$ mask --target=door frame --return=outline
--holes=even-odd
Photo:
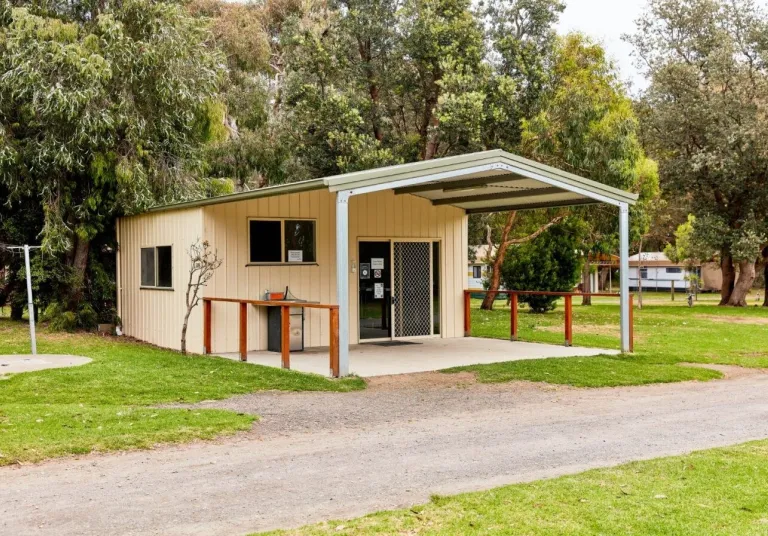
[[[439,245],[439,254],[441,258],[437,260],[442,268],[443,244],[442,238],[403,237],[357,237],[357,263],[360,263],[359,255],[361,242],[390,242],[390,285],[392,296],[394,296],[395,286],[394,247],[395,242],[421,242],[430,244],[429,254],[430,292],[430,334],[417,336],[395,336],[394,315],[394,305],[391,300],[389,305],[390,313],[390,320],[392,324],[390,337],[361,340],[359,335],[360,331],[360,317],[359,310],[357,316],[358,334],[358,340],[360,344],[401,340],[409,340],[431,338],[439,338],[443,335],[434,333],[434,293],[430,291],[435,282],[434,265],[434,248],[430,245],[437,241]],[[440,300],[442,305],[444,269],[441,269],[437,281]],[[357,299],[359,309],[360,297],[359,298],[360,288],[358,281]]]

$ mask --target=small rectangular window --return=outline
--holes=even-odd
[[[666,273],[669,274],[680,274],[682,273],[682,269],[679,267],[670,267],[666,268]]]
[[[281,238],[281,221],[277,220],[250,220],[249,225],[250,255],[250,262],[255,263],[282,263]]]
[[[141,286],[148,287],[155,287],[155,250],[154,246],[149,248],[141,248]]]
[[[151,247],[141,248],[141,286],[151,288],[172,288],[172,246],[159,246]]]
[[[648,276],[648,269],[646,268],[640,268],[640,277],[643,278],[647,278]]]
[[[286,262],[305,262],[314,263],[316,260],[315,247],[315,222],[308,220],[285,220],[285,258]]]
[[[473,278],[477,279],[481,279],[482,277],[482,267],[480,266],[473,266]]]

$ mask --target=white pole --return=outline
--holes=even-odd
[[[348,203],[351,193],[347,191],[338,191],[336,201],[336,266],[337,288],[337,300],[339,307],[339,375],[343,377],[349,375],[349,328],[350,324],[349,305],[349,271]]]
[[[629,250],[629,222],[628,205],[622,202],[619,206],[620,242],[620,314],[621,336],[621,350],[626,353],[630,351],[629,326]]]
[[[30,249],[28,245],[24,245],[25,264],[28,300],[28,312],[30,333],[31,345],[31,353],[35,356],[37,353],[36,343],[35,322],[34,309],[31,278],[30,259]]]

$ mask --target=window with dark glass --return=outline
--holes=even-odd
[[[282,257],[281,242],[281,230],[282,222],[279,220],[250,220],[249,225],[250,257],[250,262],[255,263],[279,263],[283,261]]]
[[[315,243],[315,222],[310,220],[285,220],[285,262],[307,262],[312,263],[316,262]]]
[[[141,248],[141,271],[140,278],[142,287],[157,288],[172,288],[172,246],[158,246],[154,247]]]
[[[681,274],[682,272],[682,268],[678,267],[670,267],[666,268],[666,273],[671,274]]]
[[[647,278],[648,276],[648,269],[646,268],[640,268],[640,277],[643,278]]]
[[[172,288],[172,250],[171,246],[160,246],[156,248],[157,270],[157,282],[156,286],[162,288]]]
[[[155,248],[153,247],[141,249],[141,286],[150,287],[155,287]]]
[[[482,278],[482,267],[480,266],[473,266],[473,278],[478,279]]]

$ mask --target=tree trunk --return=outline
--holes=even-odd
[[[747,306],[747,296],[753,285],[756,277],[755,267],[755,263],[751,261],[741,261],[739,264],[739,274],[738,279],[735,284],[728,303],[729,306],[743,307]]]
[[[507,248],[509,247],[508,240],[509,235],[516,217],[516,211],[510,211],[507,216],[497,251],[492,266],[492,273],[488,291],[485,296],[481,305],[481,309],[486,310],[492,310],[500,285],[500,274]],[[492,253],[489,247],[489,255]]]
[[[582,301],[581,305],[586,306],[591,305],[591,296],[586,295],[592,292],[591,285],[591,265],[589,259],[589,254],[586,254],[585,261],[582,270],[582,291],[585,295],[582,297]]]
[[[90,244],[88,240],[77,238],[75,244],[74,252],[72,262],[73,273],[74,277],[71,292],[69,298],[69,310],[75,311],[82,300],[85,289],[85,280]]]
[[[10,308],[11,309],[10,316],[11,320],[17,321],[21,321],[23,317],[24,305],[12,304]]]
[[[763,280],[764,288],[764,298],[763,307],[768,307],[768,245],[762,250],[763,262],[763,268],[764,282]]]
[[[728,250],[724,249],[721,252],[721,262],[720,260],[722,276],[721,299],[719,305],[723,306],[728,305],[734,288],[736,275],[733,264],[733,260]]]
[[[597,292],[602,292],[606,290],[607,286],[607,282],[610,268],[604,268],[599,270],[599,279]]]

